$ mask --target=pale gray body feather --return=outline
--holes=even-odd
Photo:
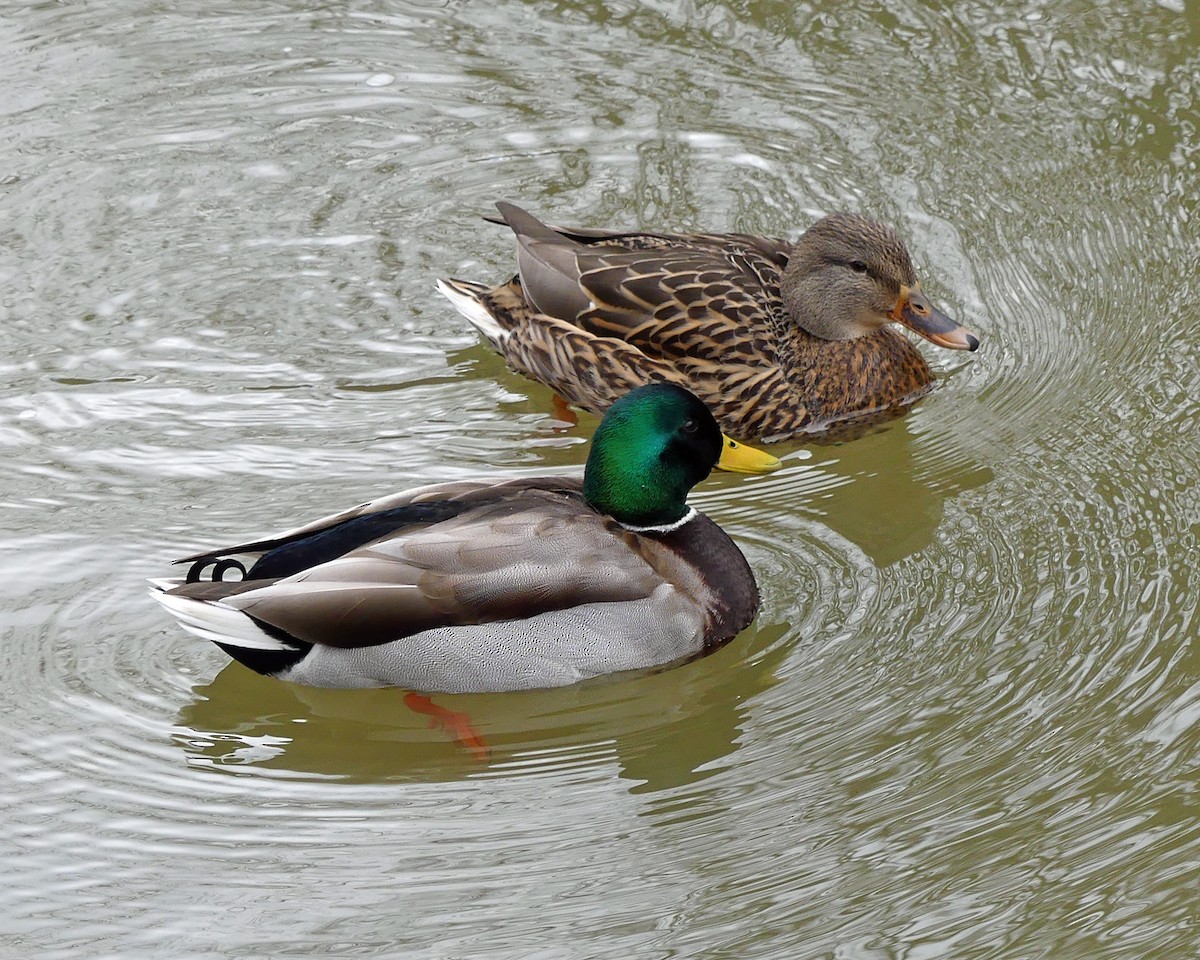
[[[703,616],[671,587],[663,583],[650,598],[618,604],[592,603],[538,615],[525,620],[440,628],[376,646],[352,648],[319,646],[280,678],[315,686],[350,687],[393,685],[427,691],[454,692],[487,692],[560,686],[612,672],[648,668],[690,656],[702,649]]]

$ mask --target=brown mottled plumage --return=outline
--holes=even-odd
[[[599,414],[628,389],[645,382],[668,381],[690,388],[704,400],[727,433],[748,439],[817,434],[847,420],[874,419],[901,411],[932,388],[933,379],[925,360],[908,340],[887,327],[896,320],[940,346],[975,350],[978,338],[932,307],[920,290],[908,252],[893,229],[862,216],[837,212],[818,221],[796,242],[745,235],[643,233],[551,228],[511,203],[496,205],[518,240],[518,276],[496,288],[457,280],[440,281],[439,288],[485,335],[515,369],[552,387],[570,402]]]

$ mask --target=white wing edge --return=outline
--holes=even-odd
[[[244,613],[219,601],[209,601],[172,595],[152,590],[151,595],[173,615],[184,629],[206,640],[242,648],[275,651],[298,649],[271,636],[260,628]]]

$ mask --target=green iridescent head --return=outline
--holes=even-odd
[[[584,474],[584,497],[592,506],[628,526],[641,527],[668,525],[681,520],[689,510],[685,501],[690,490],[710,473],[721,457],[724,441],[719,426],[705,405],[689,391],[671,384],[659,383],[639,387],[612,404],[595,433]]]

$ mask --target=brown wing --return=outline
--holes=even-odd
[[[660,380],[686,386],[702,398],[729,434],[746,439],[784,435],[805,424],[811,415],[797,396],[779,355],[779,328],[785,321],[779,286],[792,246],[783,240],[745,235],[681,234],[573,230],[548,226],[511,204],[497,204],[518,241],[519,277],[491,289],[455,282],[460,294],[479,303],[501,332],[486,333],[514,369],[548,385],[571,403],[600,414],[632,387]]]
[[[564,230],[550,227],[517,206],[502,202],[497,206],[517,240],[517,254],[522,293],[537,312],[568,322],[592,334],[624,340],[652,358],[674,363],[684,357],[705,358],[727,364],[772,362],[770,331],[785,315],[779,291],[782,270],[787,261],[787,245],[779,241],[742,235],[686,235]]]
[[[577,494],[530,488],[508,500],[474,507],[447,521],[404,530],[298,574],[226,597],[223,602],[304,642],[342,647],[358,647],[384,643],[437,627],[517,620],[586,603],[637,600],[650,596],[664,581],[637,551],[637,538],[586,506]]]
[[[773,360],[770,329],[783,308],[778,295],[780,269],[773,263],[747,250],[682,246],[673,248],[611,251],[600,248],[586,248],[575,257],[580,271],[579,285],[591,302],[591,308],[578,315],[578,326],[596,335],[620,338],[651,356],[675,363],[684,358],[706,358],[726,364],[747,363],[758,365]]]

